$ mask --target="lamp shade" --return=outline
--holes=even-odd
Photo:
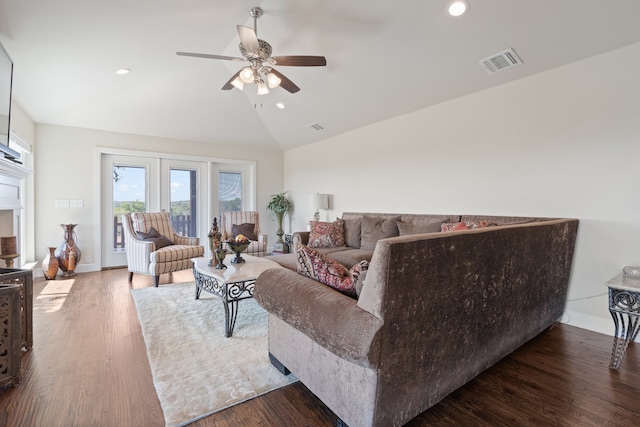
[[[239,75],[240,80],[244,83],[253,83],[254,79],[254,74],[253,70],[249,67],[244,67],[241,71]]]
[[[312,210],[316,211],[320,209],[328,209],[328,194],[321,194],[317,193],[319,194],[314,194],[310,195],[310,206]]]
[[[263,80],[262,79],[258,82],[257,87],[257,94],[260,95],[264,95],[269,93],[270,92],[267,86]]]
[[[231,83],[233,86],[241,90],[243,90],[244,83],[240,78],[239,76],[235,78]]]

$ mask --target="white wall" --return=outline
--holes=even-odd
[[[93,237],[100,229],[100,224],[94,223],[99,214],[96,210],[94,189],[101,186],[95,182],[94,164],[95,148],[100,147],[166,153],[216,158],[256,161],[257,204],[261,219],[261,230],[269,234],[269,240],[271,244],[275,241],[277,225],[264,209],[271,195],[281,191],[283,184],[283,154],[279,151],[244,149],[222,145],[182,141],[61,126],[36,124],[35,170],[35,201],[38,214],[35,223],[36,236],[35,243],[37,260],[43,260],[48,246],[58,246],[62,241],[64,233],[59,223],[77,223],[78,245],[82,251],[82,260],[76,271],[91,271],[99,269],[99,265],[87,264],[87,255],[94,261],[101,245]],[[55,208],[55,199],[83,199],[84,208]],[[202,230],[200,242],[205,242],[207,230]]]
[[[22,254],[18,261],[21,267],[26,266],[35,260],[36,254],[34,249],[35,239],[35,179],[34,175],[29,175],[26,179],[24,194],[24,216],[23,221],[24,234],[22,238],[27,252]],[[18,134],[24,140],[33,146],[35,139],[35,124],[33,121],[16,102],[12,101],[11,112],[11,121],[10,126],[12,131]],[[25,153],[22,159],[24,166],[30,169],[34,170],[34,158],[33,154]]]
[[[444,213],[571,217],[581,219],[567,306],[569,323],[608,334],[613,332],[604,283],[627,265],[640,265],[640,58],[640,43],[631,46],[376,124],[285,153],[285,184],[296,204],[293,228],[301,231],[312,216],[308,201],[309,194],[318,192],[332,194],[332,205],[327,217],[332,218],[346,211]]]

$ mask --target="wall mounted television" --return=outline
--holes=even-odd
[[[4,157],[8,159],[13,160],[19,157],[19,153],[9,147],[10,126],[11,108],[12,85],[13,69],[13,62],[2,44],[0,42],[0,157]]]

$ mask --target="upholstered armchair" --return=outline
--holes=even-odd
[[[134,213],[122,215],[122,219],[129,276],[131,282],[134,273],[154,276],[154,285],[158,287],[160,274],[192,268],[191,258],[204,256],[204,247],[199,245],[199,237],[184,237],[177,234],[172,225],[168,211],[158,213]]]
[[[241,233],[251,240],[251,242],[245,254],[256,256],[265,256],[267,252],[267,235],[261,233],[259,225],[258,212],[254,211],[228,211],[222,213],[222,218],[221,222],[222,228],[222,235],[221,239],[224,241],[233,238]]]

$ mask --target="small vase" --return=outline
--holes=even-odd
[[[81,258],[81,252],[76,243],[76,236],[74,230],[77,224],[59,224],[65,231],[64,240],[54,253],[59,262],[59,268],[63,271],[62,278],[68,278],[74,277],[77,275],[74,270]]]
[[[43,276],[48,280],[55,280],[59,267],[59,262],[55,255],[56,247],[48,247],[48,253],[42,262]]]

